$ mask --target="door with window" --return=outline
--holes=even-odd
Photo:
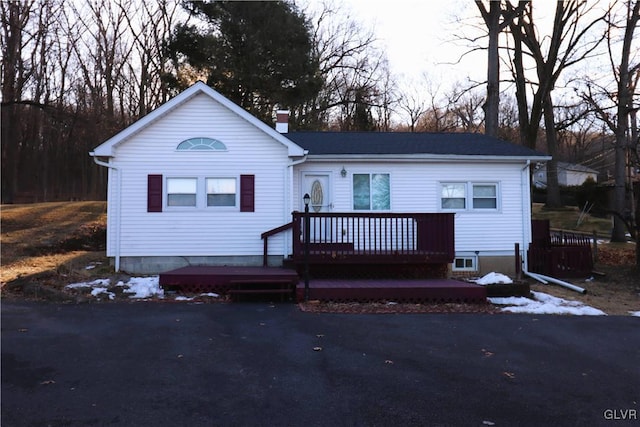
[[[302,198],[306,192],[311,198],[309,206],[309,209],[312,213],[327,212],[331,211],[333,205],[331,201],[330,186],[330,173],[316,173],[306,172],[303,177],[303,183],[302,192],[300,199],[302,205],[301,207],[304,211],[304,205]]]
[[[331,177],[329,172],[304,172],[303,177],[302,195],[300,195],[301,211],[304,211],[304,205],[303,198],[304,194],[309,194],[310,198],[309,209],[309,213],[316,213],[331,212],[333,205],[331,198]],[[335,232],[330,222],[323,218],[311,218],[310,225],[310,242],[318,243],[321,242],[331,242]]]

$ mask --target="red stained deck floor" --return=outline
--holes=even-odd
[[[481,286],[449,279],[423,279],[415,280],[371,279],[362,280],[344,279],[311,279],[309,285],[309,296],[311,300],[342,302],[353,301],[365,302],[380,301],[411,302],[415,303],[428,302],[486,302],[486,288]],[[292,270],[281,268],[263,267],[201,266],[190,266],[181,268],[160,274],[160,285],[166,289],[175,289],[187,292],[213,292],[224,294],[249,292],[256,293],[262,288],[283,294],[287,293],[298,301],[304,301],[304,281]]]
[[[486,302],[486,287],[455,280],[447,279],[395,280],[387,279],[347,280],[333,279],[310,280],[309,291],[309,299],[314,300],[340,302],[357,301],[361,302],[388,301],[413,303],[434,302]],[[296,289],[296,296],[298,301],[304,300],[304,282],[300,282]]]

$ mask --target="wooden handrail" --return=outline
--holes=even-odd
[[[261,234],[261,239],[265,239],[269,237],[274,235],[292,228],[293,226],[293,221],[283,225],[267,231]]]
[[[293,221],[283,225],[267,231],[261,234],[261,239],[264,239],[263,246],[263,266],[266,267],[268,266],[268,238],[274,235],[288,230],[293,227]]]

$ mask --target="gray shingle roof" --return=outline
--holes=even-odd
[[[284,135],[289,139],[309,151],[309,155],[408,155],[412,154],[497,156],[530,158],[535,157],[545,157],[545,154],[531,149],[482,134],[472,133],[421,133],[399,132],[293,132]]]

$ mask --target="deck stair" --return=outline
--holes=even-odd
[[[165,272],[160,274],[160,285],[166,290],[175,290],[188,293],[197,293],[212,292],[230,296],[234,299],[240,299],[242,295],[267,296],[277,296],[282,299],[293,297],[299,278],[296,272],[289,269],[270,267],[216,266],[188,266]]]
[[[289,279],[284,279],[270,278],[264,279],[255,278],[251,279],[236,279],[230,281],[231,288],[227,291],[234,301],[242,299],[244,297],[277,297],[282,301],[287,301],[293,299],[295,292],[295,284]]]

